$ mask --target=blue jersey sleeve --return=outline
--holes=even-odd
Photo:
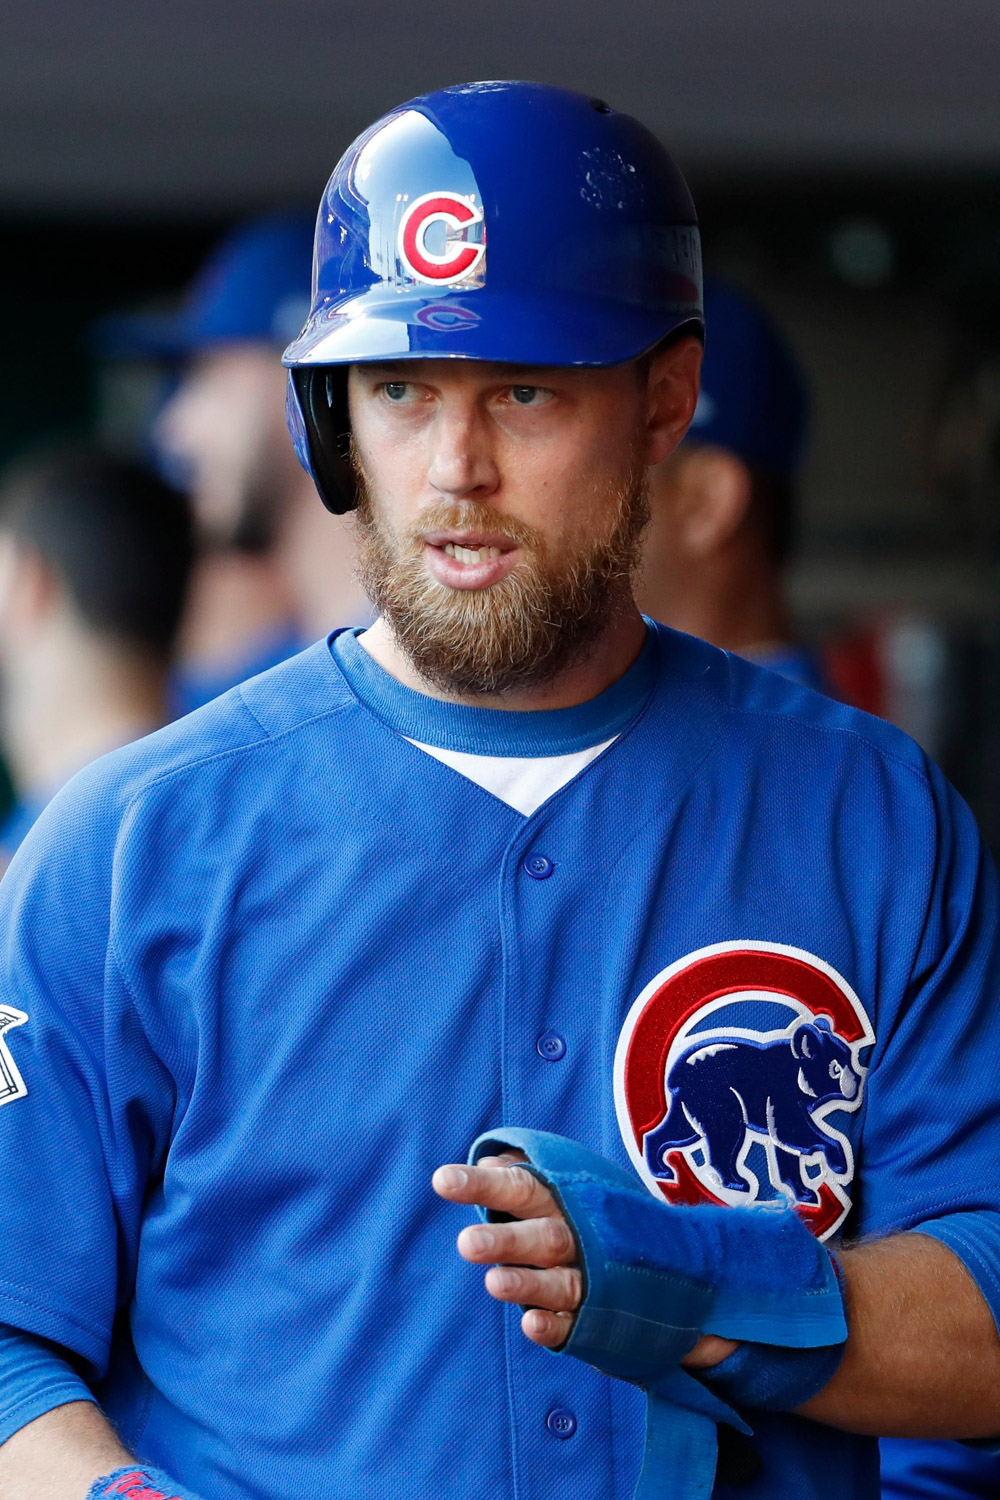
[[[95,1401],[94,1395],[78,1373],[71,1368],[56,1345],[0,1323],[0,1445],[33,1420],[56,1407],[80,1400]]]
[[[919,1224],[916,1228],[921,1233],[936,1239],[947,1247],[961,1260],[975,1280],[990,1308],[995,1324],[1000,1332],[1000,1214],[983,1210],[953,1214]],[[975,1460],[969,1458],[969,1468],[979,1472],[983,1455],[989,1455],[993,1461],[990,1471],[994,1478],[1000,1477],[1000,1437],[968,1440],[959,1446],[973,1450]],[[927,1451],[931,1454],[947,1446],[942,1444],[927,1444]],[[900,1443],[903,1456],[912,1445]]]
[[[855,1229],[861,1235],[884,1235],[958,1212],[1000,1211],[1000,1090],[996,1063],[1000,1052],[1000,946],[997,873],[968,809],[935,767],[929,767],[931,816],[915,822],[911,840],[900,849],[900,858],[922,873],[923,899],[920,909],[899,915],[918,932],[904,982],[893,979],[879,997],[877,1040],[867,1084],[860,1167],[860,1211]],[[889,953],[895,940],[891,910],[881,917],[883,948]],[[886,972],[902,972],[887,963]]]
[[[922,1233],[937,1239],[961,1259],[974,1278],[988,1303],[995,1322],[1000,1332],[1000,1214],[983,1210],[978,1212],[954,1213],[939,1219],[924,1222],[915,1227]]]
[[[170,1075],[148,1042],[134,999],[119,969],[110,925],[118,846],[126,839],[108,772],[93,767],[63,791],[32,830],[0,884],[0,1246],[0,1321],[56,1342],[82,1358],[98,1376],[105,1369],[115,1314],[132,1293],[143,1201],[163,1159],[174,1104]]]

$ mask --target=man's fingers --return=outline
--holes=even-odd
[[[703,1335],[691,1350],[681,1361],[682,1368],[691,1369],[708,1369],[714,1367],[734,1352],[739,1346],[737,1342],[712,1335]]]
[[[556,1348],[563,1344],[569,1336],[573,1319],[570,1313],[545,1311],[534,1307],[522,1315],[521,1328],[526,1337],[538,1344],[548,1348]]]
[[[467,1260],[476,1263],[510,1262],[519,1265],[546,1268],[571,1264],[576,1258],[576,1247],[571,1233],[563,1218],[535,1218],[517,1222],[473,1225],[462,1230],[457,1241],[458,1252]]]
[[[559,1312],[574,1313],[579,1307],[582,1295],[582,1277],[578,1270],[565,1266],[547,1270],[494,1265],[485,1275],[485,1287],[496,1300],[519,1303],[527,1303],[539,1308]]]
[[[513,1216],[514,1222],[470,1225],[458,1237],[458,1251],[469,1262],[492,1265],[485,1278],[487,1290],[498,1300],[533,1304],[520,1321],[525,1336],[542,1347],[557,1348],[568,1339],[582,1296],[582,1275],[572,1266],[576,1258],[576,1243],[552,1194],[530,1173],[517,1168],[523,1154],[509,1151],[500,1156],[483,1159],[474,1167],[451,1163],[437,1169],[431,1182],[437,1194],[451,1201],[478,1205]]]
[[[482,1205],[487,1208],[511,1214],[518,1218],[556,1217],[560,1212],[552,1195],[536,1177],[503,1158],[486,1158],[478,1166],[451,1164],[439,1167],[433,1175],[432,1186],[439,1195],[453,1202]]]

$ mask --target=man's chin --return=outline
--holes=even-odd
[[[529,600],[523,596],[520,573],[515,570],[493,585],[483,588],[448,588],[429,583],[420,600],[383,597],[382,613],[399,646],[419,675],[430,685],[450,695],[464,698],[497,697],[544,685],[557,677],[602,629],[607,617],[607,609],[566,614],[555,598]]]
[[[500,527],[485,507],[442,506],[440,514],[422,517],[421,534],[397,537],[379,523],[362,480],[359,484],[359,570],[365,590],[416,672],[430,685],[456,697],[498,697],[549,684],[584,654],[607,627],[628,589],[641,531],[648,514],[644,488],[629,486],[610,496],[608,534],[587,544],[568,538],[555,560],[527,528]],[[474,560],[450,555],[448,550],[487,553]]]

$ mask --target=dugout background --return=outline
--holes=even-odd
[[[471,77],[526,76],[598,93],[656,128],[688,174],[701,210],[708,266],[753,288],[784,321],[813,384],[817,417],[805,481],[793,596],[802,632],[824,644],[855,699],[898,720],[942,760],[1000,849],[1000,352],[1000,17],[994,0],[843,0],[835,7],[799,0],[576,0],[500,0],[463,9],[452,3],[346,5],[329,0],[108,0],[98,8],[67,0],[7,0],[0,32],[0,459],[43,434],[95,430],[122,446],[135,442],[156,387],[154,371],[103,367],[90,350],[87,329],[102,311],[170,304],[220,230],[245,213],[280,203],[314,203],[336,158],[356,132],[388,106],[425,89]]]

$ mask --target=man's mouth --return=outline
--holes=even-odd
[[[512,565],[518,549],[515,543],[499,535],[476,533],[457,534],[453,532],[429,533],[424,538],[425,556],[431,571],[439,583],[446,586],[479,588],[488,587],[503,577]]]
[[[471,548],[447,541],[442,549],[449,556],[464,564],[471,564],[481,562],[501,556],[501,548],[494,546],[484,546],[477,548]]]

